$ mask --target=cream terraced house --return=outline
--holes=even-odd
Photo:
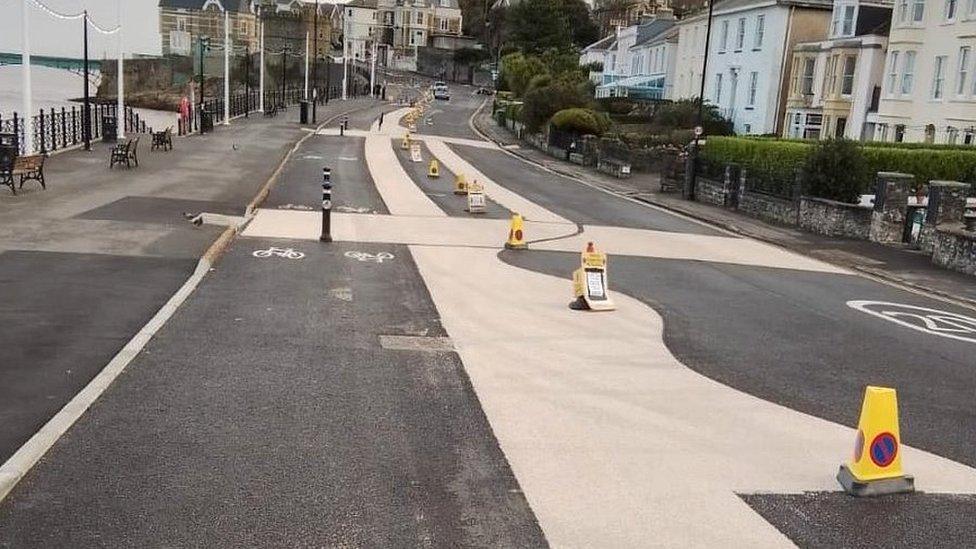
[[[942,143],[947,144],[974,144],[976,140],[976,55],[976,0],[896,0],[892,21],[878,113],[869,114],[869,122],[874,124],[874,139],[878,141]]]
[[[833,138],[864,139],[874,135],[874,124],[867,122],[868,113],[877,111],[892,7],[890,2],[875,0],[839,0],[834,3],[828,40],[801,43],[794,46],[789,91],[782,136],[792,138],[817,139]]]

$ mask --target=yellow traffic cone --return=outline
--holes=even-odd
[[[527,249],[528,247],[524,239],[524,234],[523,230],[524,222],[522,216],[517,213],[513,213],[511,220],[509,236],[505,246],[506,249]]]
[[[847,494],[858,496],[871,496],[914,491],[914,479],[902,470],[901,451],[896,390],[891,388],[868,386],[865,390],[852,461],[840,466],[837,478]]]
[[[409,130],[404,136],[401,143],[401,148],[404,150],[409,150],[411,142],[410,134]]]
[[[459,195],[466,195],[468,191],[467,190],[467,182],[465,177],[463,173],[458,173],[455,177],[455,185],[454,194]]]
[[[433,178],[439,178],[439,164],[437,159],[431,159],[429,163],[428,177]]]

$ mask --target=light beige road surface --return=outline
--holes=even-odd
[[[651,307],[618,292],[612,294],[619,309],[604,314],[570,311],[570,272],[562,279],[505,265],[497,256],[509,228],[506,221],[447,217],[431,203],[402,171],[378,166],[394,160],[389,135],[373,135],[365,154],[371,170],[384,176],[376,183],[393,216],[333,214],[333,235],[337,240],[407,244],[461,359],[494,432],[549,541],[556,547],[784,547],[792,543],[739,499],[738,493],[838,490],[834,475],[853,447],[854,430],[749,396],[699,375],[680,363],[663,343],[663,320]],[[834,273],[842,270],[748,239],[589,226],[576,237],[577,227],[537,205],[492,186],[488,193],[496,202],[514,204],[549,223],[526,223],[528,240],[569,236],[533,245],[535,249],[578,252],[590,239],[612,254],[682,259]],[[918,489],[933,492],[976,493],[976,470],[916,449],[903,446],[904,466],[916,476]],[[243,235],[317,240],[319,231],[319,213],[261,210]],[[439,141],[428,141],[428,146],[446,167],[467,164]]]

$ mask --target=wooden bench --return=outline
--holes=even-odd
[[[138,148],[139,137],[123,143],[119,143],[111,152],[110,169],[116,164],[123,164],[131,168],[133,162],[138,168],[137,146]]]
[[[42,155],[32,155],[30,156],[20,156],[15,158],[12,166],[4,170],[0,171],[0,184],[5,184],[9,186],[13,194],[16,194],[16,189],[14,183],[14,177],[19,177],[19,188],[22,189],[25,182],[31,180],[38,181],[41,185],[43,189],[46,189],[46,183],[43,170],[46,156]]]
[[[151,150],[158,150],[169,151],[173,149],[172,132],[172,125],[163,131],[152,133],[152,141]]]

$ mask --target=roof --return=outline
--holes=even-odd
[[[585,47],[583,51],[604,51],[608,50],[614,46],[616,42],[616,36],[613,34],[611,34]]]
[[[715,13],[719,14],[733,11],[737,11],[767,5],[776,5],[825,9],[833,9],[833,0],[717,0],[715,6]]]
[[[341,6],[344,7],[353,7],[362,8],[377,9],[377,0],[351,0],[351,1]]]
[[[202,10],[204,5],[208,2],[215,2],[221,5],[226,10],[238,12],[252,12],[252,4],[251,0],[159,0],[158,8],[164,8],[194,10]]]
[[[639,46],[655,40],[673,27],[676,23],[674,19],[656,19],[647,23],[639,25],[637,31],[637,38],[633,47]]]

